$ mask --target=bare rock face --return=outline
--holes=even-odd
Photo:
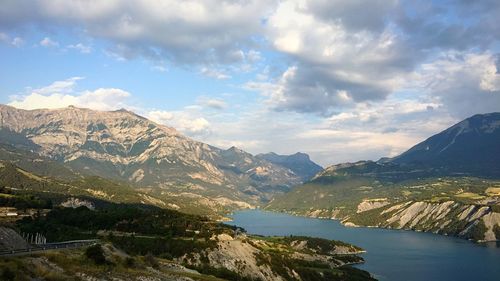
[[[390,203],[387,198],[377,198],[375,199],[366,199],[361,202],[357,207],[357,213],[359,213],[382,207],[387,205],[390,204]]]
[[[84,206],[91,210],[94,210],[95,208],[94,204],[91,202],[86,200],[82,200],[77,198],[72,197],[70,198],[60,204],[62,207],[71,208],[76,208]]]
[[[268,199],[271,193],[286,190],[301,181],[293,172],[235,148],[224,150],[193,140],[181,134],[172,128],[158,124],[127,110],[120,110],[107,112],[71,107],[54,110],[43,109],[37,110],[22,110],[0,104],[0,142],[35,152],[41,155],[61,162],[75,170],[102,177],[127,181],[140,186],[153,186],[167,188],[172,186],[193,185],[202,186],[197,190],[224,195],[230,188],[234,198],[251,198],[254,202],[264,199]]]
[[[420,201],[410,201],[393,205],[389,207],[381,207],[379,215],[381,219],[375,226],[382,227],[389,227],[399,229],[408,229],[431,232],[454,235],[460,237],[481,241],[495,241],[500,239],[496,229],[500,229],[500,213],[495,212],[492,208],[492,206],[478,205],[473,204],[469,205],[463,204],[453,201],[447,201],[439,203],[435,203]],[[473,232],[481,232],[474,236]],[[478,225],[484,226],[479,228]]]

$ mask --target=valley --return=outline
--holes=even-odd
[[[23,278],[29,278],[57,270],[56,278],[121,278],[127,274],[146,276],[152,280],[284,280],[372,280],[373,276],[350,265],[363,263],[363,249],[343,242],[299,236],[266,237],[246,233],[244,229],[224,224],[233,211],[261,208],[295,215],[339,220],[347,227],[374,227],[429,232],[481,242],[500,240],[500,183],[497,159],[486,156],[496,154],[500,115],[474,116],[429,139],[394,158],[333,165],[324,169],[310,160],[308,154],[298,153],[287,156],[271,153],[254,156],[234,146],[225,150],[189,139],[171,128],[158,124],[125,110],[103,112],[71,107],[62,109],[25,111],[6,106],[0,106],[0,201],[3,213],[2,224],[24,233],[41,233],[51,242],[85,239],[99,239],[94,251],[102,252],[100,267],[76,267],[77,263],[89,264],[93,259],[85,257],[84,249],[69,249],[70,259],[63,261],[59,252],[37,254],[29,258],[17,258],[0,264],[5,268],[15,267],[26,272]],[[479,159],[467,151],[478,145],[488,148]],[[424,157],[417,154],[423,148]]]
[[[500,29],[500,1],[472,1],[206,0],[65,0],[0,0],[0,281],[443,281],[500,280]]]
[[[500,185],[500,113],[492,113],[472,116],[414,146],[400,155],[392,158],[383,158],[378,161],[362,161],[332,165],[316,175],[312,180],[295,188],[284,196],[278,196],[267,205],[266,209],[313,217],[339,219],[347,226],[368,226],[423,231],[455,236],[476,241],[495,241],[500,239],[500,197],[497,192]]]

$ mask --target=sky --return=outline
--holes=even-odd
[[[313,160],[324,166],[348,161],[371,160],[397,155],[419,142],[469,116],[500,110],[500,0],[445,0],[441,1],[351,0],[186,0],[182,1],[70,0],[0,0],[0,103],[24,109],[65,107],[71,105],[99,110],[128,109],[155,121],[175,128],[191,138],[223,148],[235,146],[254,154],[272,151],[281,154],[308,153]]]

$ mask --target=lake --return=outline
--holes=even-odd
[[[368,252],[363,255],[366,262],[356,267],[370,272],[379,280],[397,281],[430,280],[467,280],[496,281],[500,280],[500,243],[476,244],[466,240],[427,233],[409,231],[372,228],[355,228],[345,227],[336,220],[308,218],[258,210],[245,210],[237,212],[232,216],[233,221],[228,223],[245,228],[249,234],[272,235],[300,235],[339,240],[351,243],[363,248]]]

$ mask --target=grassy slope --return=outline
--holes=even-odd
[[[500,185],[500,181],[496,180],[467,177],[433,177],[421,179],[409,179],[397,182],[382,181],[374,178],[349,176],[340,178],[328,183],[308,183],[296,188],[289,193],[277,198],[268,205],[265,209],[289,212],[293,214],[321,217],[349,218],[349,221],[359,225],[377,225],[395,227],[398,225],[386,225],[385,221],[392,213],[381,214],[381,210],[386,209],[401,202],[418,201],[438,204],[447,201],[453,201],[459,206],[471,205],[488,206],[496,213],[500,209],[498,189]],[[356,214],[358,204],[367,199],[386,200],[389,205],[381,209],[372,210]],[[452,212],[446,217],[452,221],[445,231],[451,234],[457,234],[466,227],[466,223],[453,219],[459,215]],[[440,228],[427,225],[416,225],[415,229],[436,231]]]
[[[164,208],[174,208],[187,213],[202,215],[206,215],[215,218],[219,218],[222,213],[227,210],[220,206],[215,204],[208,208],[206,204],[201,204],[203,198],[192,198],[185,196],[170,196],[170,194],[162,194],[161,191],[153,191],[146,189],[138,189],[125,183],[113,181],[94,176],[83,176],[73,173],[71,177],[57,178],[40,174],[21,168],[10,162],[4,161],[0,161],[0,187],[6,187],[17,194],[35,194],[41,198],[53,199],[54,204],[58,204],[70,197],[77,197],[97,203],[101,200],[120,203],[140,203],[149,204]]]

